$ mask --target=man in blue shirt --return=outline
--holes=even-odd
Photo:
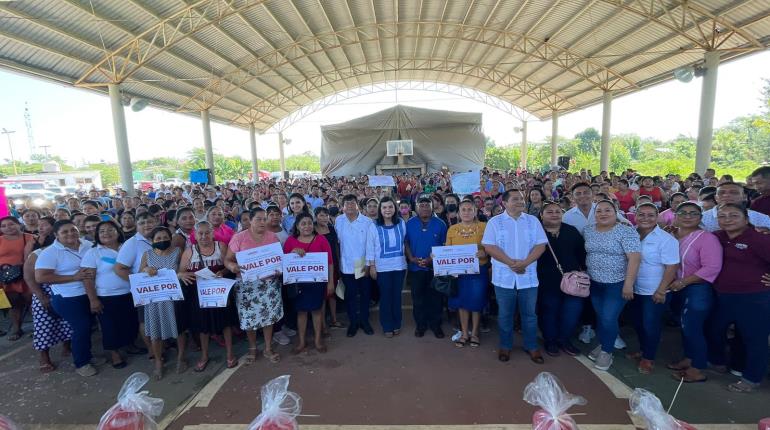
[[[411,287],[413,306],[413,314],[416,324],[415,337],[422,337],[427,329],[431,329],[437,338],[443,338],[444,334],[441,328],[441,316],[443,301],[442,295],[430,287],[433,276],[431,254],[432,246],[443,246],[446,239],[447,228],[444,222],[433,215],[433,209],[431,199],[427,197],[420,197],[417,203],[417,216],[410,219],[406,225],[405,254],[409,263],[408,270],[408,279]]]

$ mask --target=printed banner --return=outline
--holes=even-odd
[[[232,279],[222,278],[204,279],[198,278],[197,283],[198,299],[200,308],[219,308],[226,307],[230,290],[236,281]]]
[[[238,252],[236,254],[236,259],[241,271],[242,280],[251,282],[269,277],[282,270],[282,262],[283,251],[279,242]]]
[[[480,192],[480,171],[470,171],[472,172],[456,173],[451,176],[452,191],[457,194],[464,195],[472,194],[476,192]]]
[[[438,276],[470,274],[479,274],[479,261],[476,255],[478,251],[478,246],[473,244],[467,245],[441,246],[432,247],[434,275]]]
[[[143,306],[150,303],[166,301],[179,301],[184,300],[183,294],[179,280],[175,271],[171,269],[159,269],[156,276],[151,276],[145,272],[129,275],[130,287],[133,300],[135,306]]]
[[[382,186],[387,187],[392,187],[396,186],[393,176],[369,176],[369,186],[372,187]]]
[[[307,253],[302,257],[295,253],[291,253],[283,255],[283,283],[288,284],[304,282],[328,282],[328,257],[326,252],[314,252]]]

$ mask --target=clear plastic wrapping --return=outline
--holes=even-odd
[[[101,418],[97,430],[157,430],[158,426],[155,420],[162,412],[165,403],[162,399],[150,397],[148,391],[139,391],[149,381],[149,377],[146,373],[136,372],[129,376],[122,386],[117,398],[118,402],[109,409]]]
[[[685,422],[678,420],[666,412],[658,398],[650,392],[644,389],[636,388],[630,397],[629,402],[632,414],[636,415],[645,421],[647,430],[696,430],[696,428]]]
[[[261,388],[261,399],[262,407],[261,412],[248,427],[248,430],[296,430],[299,428],[296,418],[301,413],[302,402],[301,397],[297,394],[288,390],[288,387],[290,379],[290,375],[283,375],[270,381]]]
[[[571,416],[566,414],[567,409],[575,405],[586,405],[586,400],[582,397],[569,393],[555,376],[548,372],[541,372],[534,380],[525,387],[523,400],[540,408],[533,414],[532,430],[577,430],[577,424]]]

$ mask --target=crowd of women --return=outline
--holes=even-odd
[[[23,314],[30,305],[34,324],[34,346],[40,353],[40,372],[56,370],[48,350],[61,343],[63,356],[71,354],[77,373],[92,377],[108,360],[114,368],[125,368],[127,356],[148,354],[154,364],[154,377],[162,378],[171,348],[176,350],[175,371],[187,370],[187,349],[199,351],[193,371],[206,369],[212,339],[225,348],[228,369],[239,364],[233,352],[233,340],[243,333],[248,341],[248,364],[262,356],[274,364],[282,358],[273,344],[287,345],[296,334],[294,353],[326,352],[330,329],[346,328],[337,318],[336,286],[343,284],[348,337],[375,333],[368,316],[371,305],[377,302],[380,328],[385,339],[400,335],[402,328],[402,293],[405,283],[411,291],[415,336],[422,338],[429,329],[437,338],[444,338],[442,323],[445,308],[456,331],[450,342],[458,348],[479,348],[488,321],[496,313],[499,332],[497,359],[510,361],[517,326],[522,332],[522,348],[532,361],[541,365],[547,356],[580,354],[572,339],[590,343],[594,333],[598,343],[588,355],[597,369],[608,370],[620,345],[619,320],[631,322],[639,347],[626,355],[644,375],[653,371],[665,319],[681,327],[682,359],[666,364],[675,379],[690,382],[706,381],[707,370],[742,375],[727,388],[741,392],[755,391],[767,373],[770,320],[770,167],[759,167],[743,185],[709,170],[706,175],[643,177],[630,170],[621,174],[550,172],[546,174],[481,172],[480,191],[463,197],[452,193],[449,173],[398,176],[394,188],[368,186],[366,177],[229,184],[219,187],[191,185],[140,192],[138,196],[92,191],[86,196],[62,198],[43,208],[20,206],[0,221],[0,282],[12,304],[10,341],[21,339]],[[328,255],[329,281],[283,286],[280,273],[258,280],[242,280],[235,253],[279,242],[286,253],[324,252]],[[457,291],[448,298],[433,286],[432,246],[476,245],[480,271],[456,277]],[[133,306],[129,275],[142,272],[154,277],[161,268],[177,272],[185,299]],[[196,284],[201,269],[237,281],[224,308],[199,307]],[[562,287],[564,276],[584,271],[591,280],[588,298]],[[97,321],[106,357],[93,357],[91,339]],[[258,332],[265,341],[259,351]]]

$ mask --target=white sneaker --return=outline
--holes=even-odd
[[[86,377],[90,377],[96,375],[98,372],[96,368],[90,364],[85,364],[87,365],[81,366],[82,367],[76,369],[76,373],[77,373],[81,376]]]
[[[595,336],[595,332],[591,327],[590,325],[584,325],[580,334],[578,338],[582,343],[586,344],[590,344],[593,337],[594,339]]]
[[[596,361],[599,355],[602,351],[601,349],[601,345],[596,346],[590,353],[589,351],[588,358],[592,361]]]
[[[457,342],[462,336],[462,332],[459,330],[455,330],[455,333],[452,335],[451,340],[453,342]]]
[[[289,337],[292,337],[296,335],[297,333],[297,331],[292,329],[288,327],[283,327],[282,330],[283,334],[284,334]]]
[[[733,369],[730,369],[729,372],[730,373],[735,376],[740,377],[744,376],[743,375],[743,373],[741,371]]]
[[[602,350],[597,357],[594,363],[594,367],[599,370],[606,371],[610,368],[613,362],[613,355]]]
[[[278,343],[278,344],[283,346],[288,345],[289,345],[291,341],[290,340],[288,336],[287,336],[282,332],[286,330],[285,328],[284,330],[277,332],[273,334],[273,341]]]
[[[626,349],[627,345],[623,339],[618,335],[614,343],[614,345],[615,349],[619,349],[621,350]]]

